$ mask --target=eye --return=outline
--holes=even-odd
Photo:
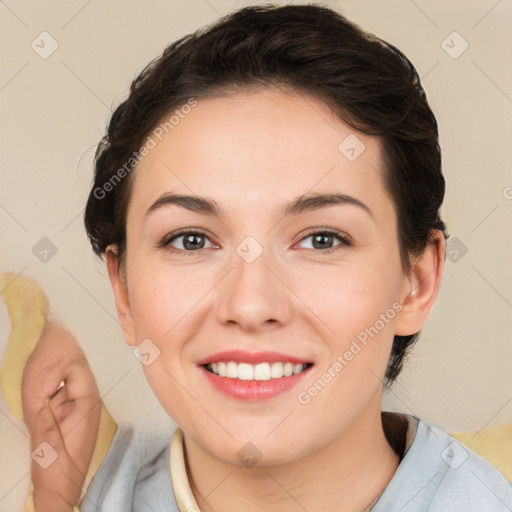
[[[305,248],[314,250],[320,253],[324,253],[329,254],[340,249],[344,246],[351,246],[352,243],[349,237],[336,230],[325,229],[317,231],[311,233],[302,239],[299,243],[303,242],[311,238],[311,243]],[[338,243],[336,245],[335,243],[337,239]]]
[[[203,250],[214,246],[209,237],[200,230],[184,230],[167,236],[157,245],[166,249],[173,253],[183,255],[201,254]],[[329,254],[346,246],[352,246],[352,241],[348,236],[336,230],[326,229],[315,231],[302,238],[299,244],[310,239],[309,247],[303,247],[323,254]],[[177,244],[182,247],[176,247]]]
[[[213,245],[207,236],[203,232],[195,230],[185,230],[167,237],[162,240],[159,245],[166,248],[172,252],[179,254],[194,253],[199,253],[206,248],[205,245],[206,241],[210,242],[211,246]],[[174,244],[181,245],[183,249],[174,247]]]

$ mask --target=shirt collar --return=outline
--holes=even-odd
[[[183,433],[179,426],[172,437],[170,449],[170,469],[174,495],[180,512],[201,512],[193,494],[188,480],[184,452]],[[381,414],[384,432],[388,441],[395,451],[399,456],[401,461],[411,446],[416,433],[419,421],[416,417],[406,414],[383,411]],[[365,510],[370,511],[379,499],[379,495],[374,502]]]

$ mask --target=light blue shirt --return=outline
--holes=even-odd
[[[404,456],[390,482],[371,510],[376,512],[512,512],[512,486],[498,470],[445,432],[410,415],[394,413],[384,413],[399,417],[407,423],[407,437]],[[171,433],[168,438],[155,438],[151,432],[119,427],[108,453],[92,481],[81,505],[81,512],[179,512],[173,492],[169,461]]]

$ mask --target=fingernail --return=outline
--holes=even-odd
[[[46,398],[45,402],[47,402],[55,397],[60,390],[65,386],[65,380],[61,380],[59,384],[57,389],[50,397]]]

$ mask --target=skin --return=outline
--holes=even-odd
[[[31,480],[34,485],[34,504],[37,512],[69,512],[80,498],[82,488],[92,457],[98,433],[101,410],[101,400],[97,386],[84,354],[76,340],[66,328],[55,320],[51,320],[47,324],[41,337],[26,364],[22,382],[22,400],[24,419],[29,430],[31,441],[31,452],[48,457],[50,452],[40,447],[41,443],[48,443],[59,455],[48,467],[43,467],[31,457]],[[65,386],[58,390],[61,380],[65,380]]]
[[[414,261],[411,273],[405,276],[400,262],[395,209],[381,179],[384,169],[380,139],[357,132],[333,115],[325,104],[313,98],[270,89],[261,89],[201,100],[137,165],[127,215],[126,265],[121,269],[113,246],[106,253],[109,274],[126,342],[133,347],[148,338],[160,352],[151,364],[142,368],[159,402],[184,431],[186,456],[192,489],[202,511],[319,510],[361,511],[383,491],[398,466],[398,458],[384,437],[380,416],[383,381],[394,334],[408,335],[420,331],[434,303],[442,278],[445,245],[442,234]],[[298,386],[269,400],[249,403],[224,395],[210,385],[196,361],[229,348],[254,352],[266,350],[295,355],[315,364]],[[308,389],[350,346],[353,340],[398,301],[403,309],[306,406],[298,402],[297,393]],[[370,208],[372,215],[352,204],[333,205],[298,215],[282,217],[280,209],[301,194],[337,192],[354,196]],[[212,198],[223,211],[222,216],[207,216],[172,204],[145,214],[163,192],[172,192]],[[162,248],[158,243],[181,228],[202,229],[206,234],[202,253],[176,254],[172,249],[185,251],[183,236]],[[326,228],[336,229],[354,239],[351,246],[340,245],[336,237],[327,243],[338,250],[314,249],[312,235]],[[348,135],[355,133],[367,149],[352,163],[337,148]],[[264,251],[253,263],[247,263],[235,250],[248,235],[254,238]],[[256,466],[245,467],[236,453],[250,441],[262,454]]]

